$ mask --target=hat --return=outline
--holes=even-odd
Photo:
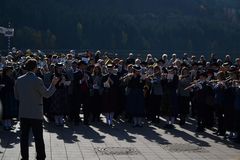
[[[102,59],[98,59],[97,63],[101,63],[105,61]]]
[[[142,68],[138,65],[133,65],[133,69],[137,71],[140,71],[141,69]]]
[[[230,65],[228,62],[226,62],[221,65],[224,67],[226,67]]]
[[[113,68],[113,64],[112,63],[108,63],[110,64],[107,64],[107,68]]]
[[[175,68],[172,66],[168,66],[167,69],[169,71],[173,71]]]
[[[147,54],[147,57],[152,57],[152,55],[151,54]]]
[[[209,77],[208,76],[206,71],[201,71],[203,72],[199,73],[199,76]]]
[[[56,62],[56,67],[63,67],[65,65],[61,62],[57,63]]]
[[[233,65],[231,66],[230,67],[230,68],[228,72],[231,73],[235,72],[236,70],[237,72],[237,66]]]

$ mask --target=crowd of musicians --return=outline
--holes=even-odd
[[[24,66],[24,62],[30,58],[35,58],[38,62],[38,70],[37,75],[42,78],[46,87],[49,86],[53,77],[58,77],[60,80],[56,86],[56,91],[52,97],[44,100],[44,114],[48,121],[52,121],[58,126],[62,126],[69,122],[73,122],[76,126],[81,122],[86,125],[101,121],[102,115],[106,118],[103,122],[110,126],[114,125],[115,120],[123,119],[128,122],[132,123],[133,127],[142,127],[144,122],[153,123],[165,123],[165,129],[172,129],[177,123],[181,126],[187,125],[188,118],[191,117],[196,120],[196,132],[204,132],[206,128],[217,127],[216,135],[223,136],[228,135],[229,138],[235,138],[239,141],[240,135],[240,58],[232,59],[228,54],[224,58],[220,59],[214,54],[207,58],[203,56],[198,57],[185,53],[181,55],[172,54],[171,56],[166,54],[158,57],[154,57],[150,54],[139,57],[131,53],[127,58],[122,58],[115,56],[110,56],[99,51],[92,53],[88,51],[83,54],[77,54],[72,51],[68,54],[51,54],[33,53],[29,51],[25,53],[19,51],[15,53],[1,58],[1,69],[0,93],[3,109],[3,114],[1,123],[5,130],[11,130],[13,126],[13,118],[18,118],[18,103],[14,96],[14,86],[16,78],[26,73]],[[162,122],[163,117],[166,121]]]

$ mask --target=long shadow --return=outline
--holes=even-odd
[[[74,129],[76,134],[84,136],[82,137],[89,140],[90,140],[95,143],[104,143],[104,140],[106,136],[100,135],[98,132],[91,128],[91,126],[81,125],[77,127],[75,125]]]
[[[230,148],[240,149],[240,144],[235,143],[227,140],[227,139],[222,138],[215,135],[210,134],[206,132],[201,133],[202,136],[206,138],[206,137],[214,140],[215,141],[213,142],[220,143],[224,144]]]
[[[207,142],[199,139],[183,131],[182,131],[175,129],[169,129],[164,131],[166,132],[164,133],[168,134],[168,133],[174,136],[175,137],[180,137],[186,141],[186,142],[198,145],[199,146],[206,147],[210,147],[210,144]]]
[[[200,135],[204,136],[202,137],[207,137],[213,140],[217,143],[221,143],[226,145],[231,148],[233,148],[240,149],[240,145],[233,142],[227,140],[216,135],[211,134],[207,132],[198,133],[194,130],[196,130],[196,125],[197,121],[192,118],[188,118],[185,125],[180,127],[191,132],[193,132],[196,137],[195,139],[195,137],[191,135],[186,133],[186,132],[175,129],[171,130],[166,130],[165,133],[169,133],[175,136],[176,137],[180,137],[184,139],[186,141],[192,143],[194,143],[201,146],[210,146],[208,145],[210,144],[205,141],[199,140],[197,137]]]
[[[164,145],[169,144],[171,143],[167,140],[161,137],[161,134],[160,134],[155,131],[157,129],[153,127],[152,127],[147,124],[145,124],[144,127],[138,128],[131,127],[130,125],[126,126],[125,130],[130,133],[134,134],[138,134],[143,136],[148,140],[152,142],[157,142],[159,144]]]
[[[116,122],[114,127],[107,126],[107,125],[102,123],[100,124],[95,125],[99,130],[99,131],[110,135],[115,137],[119,140],[125,140],[130,143],[133,143],[137,141],[135,141],[136,137],[132,136],[130,136],[126,130],[125,130],[123,126],[127,125],[125,124],[123,124],[118,122],[117,124]]]
[[[66,143],[74,143],[79,141],[76,135],[74,135],[74,133],[73,129],[67,126],[63,127],[59,126],[55,126],[54,124],[50,122],[50,123],[45,122],[44,125],[44,129],[48,132],[52,133],[56,133],[57,134],[57,138],[64,141]]]
[[[180,137],[182,138],[187,142],[196,144],[200,146],[210,146],[210,144],[204,141],[200,140],[197,138],[183,131],[178,130],[175,128],[171,129],[165,129],[165,134],[170,134],[174,136],[175,137]],[[190,119],[187,122],[182,128],[190,131],[195,133],[195,127],[194,127],[196,122],[194,120]],[[159,121],[161,122],[157,124],[152,124],[152,125],[157,127],[160,128],[164,128],[164,125],[167,123],[163,121]]]
[[[182,128],[192,132],[196,134],[195,135],[197,138],[199,135],[203,135],[201,136],[209,138],[213,140],[215,141],[213,142],[220,143],[224,144],[231,148],[233,148],[240,149],[240,144],[235,143],[227,140],[222,137],[220,137],[216,135],[208,133],[209,132],[197,133],[195,132],[196,126],[196,122],[197,124],[196,120],[193,119],[193,118],[189,118],[188,117],[187,122]]]

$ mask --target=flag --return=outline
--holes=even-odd
[[[5,31],[4,36],[9,37],[13,37],[14,35],[14,29],[12,28],[7,28]]]

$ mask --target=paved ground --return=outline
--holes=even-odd
[[[208,131],[202,134],[197,135],[194,131],[194,126],[189,122],[184,128],[180,128],[177,124],[175,129],[169,130],[163,129],[163,122],[157,125],[146,125],[142,128],[132,128],[130,124],[126,123],[118,123],[112,128],[102,123],[95,123],[89,126],[85,126],[81,124],[77,126],[70,124],[63,127],[58,127],[51,123],[45,124],[44,137],[46,149],[47,159],[52,160],[99,160],[124,160],[128,159],[133,160],[135,159],[140,160],[158,160],[210,160],[240,160],[240,145],[227,141],[212,134],[212,131]],[[20,159],[19,134],[19,126],[12,132],[4,131],[0,128],[0,136],[1,140],[0,145],[0,160],[16,160]],[[35,155],[35,149],[33,140],[31,140],[30,151],[31,159],[34,159]]]

